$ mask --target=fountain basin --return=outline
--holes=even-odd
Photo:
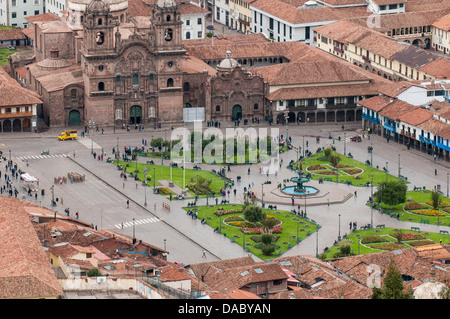
[[[300,191],[296,191],[297,186],[289,186],[282,189],[282,191],[283,193],[291,195],[311,195],[315,194],[319,191],[317,188],[309,186],[303,186],[303,187]]]

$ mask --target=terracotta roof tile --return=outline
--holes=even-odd
[[[26,38],[21,29],[8,29],[4,30],[0,30],[0,41],[15,40],[21,40],[26,39]]]
[[[26,212],[23,208],[23,203],[15,198],[0,197],[0,242],[1,246],[0,267],[0,298],[29,298],[52,297],[62,295],[62,289],[54,274],[51,264],[37,236]]]

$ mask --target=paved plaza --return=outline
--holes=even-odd
[[[104,134],[97,132],[74,141],[57,141],[61,129],[54,129],[41,133],[20,133],[4,134],[0,136],[0,149],[5,157],[17,163],[18,167],[39,179],[39,196],[26,196],[27,200],[51,208],[52,196],[59,199],[54,209],[63,214],[68,207],[73,218],[78,211],[80,219],[100,229],[108,229],[131,236],[169,251],[168,261],[182,261],[186,264],[204,261],[203,250],[207,252],[207,260],[227,259],[244,256],[248,253],[225,237],[216,233],[208,226],[188,216],[183,209],[189,200],[168,200],[162,196],[153,194],[151,186],[146,188],[129,178],[125,182],[119,171],[112,163],[106,163],[106,158],[111,156],[113,147],[123,150],[124,146],[141,146],[143,138],[149,141],[157,137],[169,138],[171,133],[169,125],[166,129],[140,131],[136,130],[105,129]],[[359,133],[360,125],[345,125],[345,131],[338,125],[301,125],[291,124],[287,126],[278,126],[280,133],[291,135],[293,147],[302,147],[305,140],[309,145],[308,149],[314,153],[317,148],[332,145],[341,153],[345,151],[361,162],[371,159],[366,147],[373,146],[372,158],[374,166],[387,167],[392,175],[397,176],[399,168],[402,176],[408,176],[408,187],[423,186],[430,189],[439,184],[445,196],[448,186],[449,163],[442,161],[434,161],[432,157],[393,142],[388,143],[381,137],[373,135],[369,141],[366,136],[361,142],[351,142],[350,137]],[[371,187],[356,187],[328,182],[319,185],[317,181],[311,181],[306,184],[319,188],[319,194],[307,199],[305,208],[304,198],[295,199],[294,208],[300,204],[310,218],[316,221],[321,226],[320,230],[283,254],[290,255],[304,254],[315,255],[322,252],[324,248],[332,246],[339,236],[349,232],[349,222],[357,222],[359,226],[371,223],[406,229],[417,227],[429,231],[450,230],[448,226],[441,226],[400,222],[365,205],[371,193]],[[260,164],[232,166],[227,176],[235,181],[236,195],[231,192],[226,199],[233,203],[243,203],[244,187],[250,187],[260,201],[263,190],[265,203],[276,202],[278,210],[292,210],[291,197],[277,192],[276,185],[285,179],[289,179],[296,174],[285,165],[298,156],[296,150],[291,150],[280,155],[284,164],[275,175],[260,174]],[[83,182],[55,183],[55,177],[67,176],[68,171],[86,176]],[[90,151],[101,152],[102,148],[107,153],[103,161],[94,159]],[[18,198],[23,193],[21,181],[13,179],[13,184],[20,189]],[[202,170],[217,169],[217,165],[201,164]],[[206,199],[200,199],[197,205],[206,205]],[[186,167],[190,168],[194,165],[187,162]],[[321,137],[320,142],[316,144],[316,137]],[[48,149],[49,155],[40,154]],[[4,165],[0,165],[0,170],[4,173]],[[138,157],[139,163],[147,160]],[[163,165],[169,165],[170,161],[165,161]],[[228,126],[222,123],[222,130]],[[5,184],[2,177],[0,185]],[[238,175],[242,179],[237,182]]]

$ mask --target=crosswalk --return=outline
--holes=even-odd
[[[88,138],[80,138],[76,140],[78,141],[78,142],[86,147],[86,148],[91,149],[101,149],[102,147],[98,144],[92,140]]]
[[[155,217],[156,218],[149,218],[137,220],[125,222],[123,224],[119,224],[113,225],[118,229],[120,229],[133,226],[133,224],[136,226],[160,221],[159,219]]]
[[[64,158],[68,156],[67,154],[51,154],[47,155],[38,155],[20,156],[16,156],[16,158],[22,161],[33,160],[45,159],[52,158]]]

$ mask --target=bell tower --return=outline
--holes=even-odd
[[[158,50],[179,50],[183,49],[182,38],[182,27],[181,14],[175,1],[173,0],[159,0],[153,8],[153,13],[152,22],[155,29],[156,40],[155,44]]]
[[[182,89],[183,83],[183,61],[186,51],[183,46],[182,37],[182,28],[181,13],[175,1],[173,0],[159,0],[153,8],[152,22],[155,38],[153,46],[153,51],[155,55],[158,74],[158,117],[160,121],[168,123],[183,122],[183,93]]]
[[[83,45],[82,49],[86,55],[90,55],[109,54],[115,52],[114,29],[118,26],[118,22],[117,18],[111,15],[109,7],[106,3],[101,0],[92,0],[87,6],[84,15],[84,32]]]

